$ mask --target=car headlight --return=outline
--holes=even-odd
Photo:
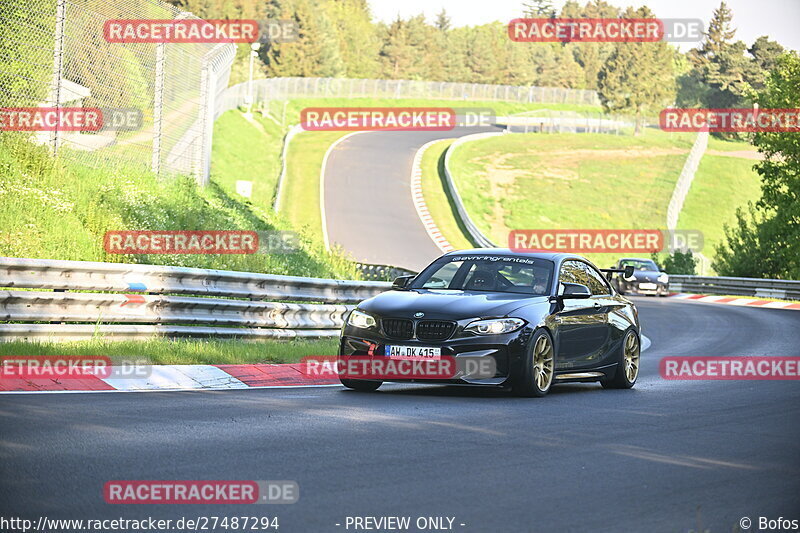
[[[660,283],[668,283],[669,281],[669,277],[667,273],[661,273],[657,278]]]
[[[376,323],[375,318],[368,314],[355,309],[351,313],[348,318],[347,324],[358,328],[367,329],[375,326]]]
[[[520,328],[525,324],[524,320],[516,318],[503,318],[499,319],[491,319],[477,320],[470,323],[465,327],[465,331],[469,331],[481,335],[492,335],[512,332]]]

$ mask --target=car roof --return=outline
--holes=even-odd
[[[478,254],[482,255],[499,256],[511,256],[544,259],[558,263],[567,259],[576,259],[591,262],[587,259],[579,255],[567,253],[542,251],[540,252],[519,252],[506,248],[475,248],[473,249],[466,249],[449,252],[445,255],[449,256],[468,255],[474,255]]]

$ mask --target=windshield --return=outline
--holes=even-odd
[[[412,284],[411,288],[517,293],[536,295],[548,295],[552,279],[553,265],[552,261],[523,257],[476,255],[474,256],[454,256],[444,257],[434,262],[421,273]]]
[[[644,271],[658,271],[659,269],[655,263],[651,260],[641,259],[625,259],[620,261],[620,266],[623,268],[627,266],[633,266],[635,270]]]

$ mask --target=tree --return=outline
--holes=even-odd
[[[274,76],[335,77],[344,75],[345,67],[340,56],[336,29],[318,0],[272,0],[267,9],[269,18],[294,20],[297,26],[298,38],[294,41],[283,43],[270,42],[261,48],[259,55],[268,68],[269,73]]]
[[[448,32],[451,28],[451,21],[444,8],[437,14],[435,23],[435,27],[439,30],[443,32]]]
[[[529,0],[523,3],[523,12],[525,17],[532,18],[550,18],[555,16],[556,12],[552,0]]]
[[[545,87],[556,87],[579,88],[584,86],[584,75],[580,66],[575,60],[570,51],[559,43],[533,43],[535,47],[531,48],[531,64],[534,68],[534,74],[533,85]]]
[[[372,22],[368,4],[365,0],[338,0],[324,4],[326,12],[334,27],[339,45],[338,50],[345,69],[344,76],[351,78],[372,78],[377,76],[379,71],[378,54],[380,47],[380,43],[375,26]]]
[[[749,67],[748,60],[744,55],[746,45],[741,41],[733,42],[736,30],[732,25],[733,14],[724,1],[721,1],[719,8],[715,9],[703,42],[699,48],[690,50],[689,57],[694,66],[694,76],[709,88],[704,93],[703,105],[712,108],[725,108],[740,106],[748,86],[747,81]]]
[[[445,52],[446,44],[443,33],[425,22],[424,15],[420,14],[405,20],[399,17],[384,30],[382,37],[383,44],[380,51],[380,59],[384,76],[393,79],[410,79],[421,80],[430,79],[434,80],[441,79],[443,68],[443,56]]]
[[[748,77],[748,83],[754,90],[759,91],[764,90],[767,74],[776,67],[778,57],[784,52],[784,48],[780,44],[775,41],[771,41],[767,36],[760,36],[747,51],[752,57],[752,71]]]
[[[589,42],[573,42],[563,45],[570,50],[583,71],[586,89],[598,89],[598,75],[603,65],[613,51],[614,47],[613,43]],[[582,6],[571,0],[563,6],[560,16],[564,18],[615,18],[619,16],[620,12],[618,8],[602,0],[595,0]]]
[[[671,50],[665,42],[642,43],[636,42],[620,42],[615,44],[614,49],[598,74],[598,92],[602,105],[607,112],[631,113],[635,115],[635,135],[640,133],[644,114],[650,112],[655,113],[675,100],[675,83],[673,59]],[[654,18],[652,13],[646,6],[635,10],[628,8],[625,14],[625,18]]]
[[[684,252],[680,250],[676,250],[671,254],[666,254],[662,261],[659,257],[659,254],[653,253],[651,257],[653,261],[660,265],[663,271],[675,275],[696,275],[696,270],[698,259],[693,256],[691,249]]]
[[[800,138],[793,132],[758,132],[752,141],[765,158],[754,166],[761,178],[762,198],[754,205],[749,206],[749,217],[741,210],[737,211],[737,223],[733,228],[726,227],[726,241],[717,247],[717,257],[713,267],[722,275],[762,277],[784,279],[800,279]],[[756,94],[755,100],[761,108],[800,108],[800,58],[795,51],[780,56],[766,81],[764,90]]]

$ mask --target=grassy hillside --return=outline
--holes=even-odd
[[[249,119],[244,114],[236,109],[222,114],[215,122],[211,164],[211,179],[227,192],[235,195],[235,185],[237,180],[252,181],[252,196],[249,201],[254,205],[265,210],[271,207],[281,166],[280,155],[284,130],[274,121],[255,112]]]
[[[303,132],[296,135],[289,145],[287,157],[287,171],[286,180],[283,186],[280,211],[293,226],[301,229],[322,242],[322,225],[320,199],[320,178],[322,163],[325,154],[330,145],[338,139],[345,136],[348,132]]]
[[[706,153],[701,161],[678,221],[678,229],[700,229],[704,235],[704,255],[710,257],[714,255],[715,246],[724,239],[724,224],[732,225],[736,222],[735,211],[737,207],[745,207],[748,201],[754,202],[760,198],[760,178],[752,168],[756,160]],[[747,150],[753,148],[745,143],[725,143],[729,145],[738,144],[740,148]],[[720,152],[730,152],[735,150],[724,150]]]
[[[327,253],[313,239],[303,238],[300,252],[289,254],[215,255],[109,255],[102,248],[103,235],[110,230],[189,230],[193,229],[274,231],[291,229],[289,224],[270,212],[261,210],[238,198],[215,181],[205,189],[199,189],[190,178],[159,178],[152,174],[120,166],[99,169],[63,160],[54,160],[44,147],[32,145],[21,136],[4,133],[0,140],[0,256],[161,264],[325,277],[353,277],[357,274],[350,264],[339,257]],[[218,179],[224,183],[239,173],[224,164],[216,168]],[[236,143],[236,138],[221,143]]]
[[[664,229],[666,222],[666,211],[673,189],[694,139],[694,134],[672,134],[649,130],[643,137],[594,134],[521,134],[501,136],[476,141],[458,148],[452,156],[452,168],[466,206],[480,228],[498,244],[506,244],[510,229],[589,228],[617,228]],[[733,221],[736,208],[759,197],[759,178],[752,168],[754,161],[743,157],[752,156],[753,147],[745,143],[734,143],[711,139],[707,153],[702,160],[679,220],[679,229],[698,229],[705,234],[705,255],[713,256],[713,247],[723,236],[723,224]],[[589,254],[590,258],[604,265],[616,259],[612,254]]]

